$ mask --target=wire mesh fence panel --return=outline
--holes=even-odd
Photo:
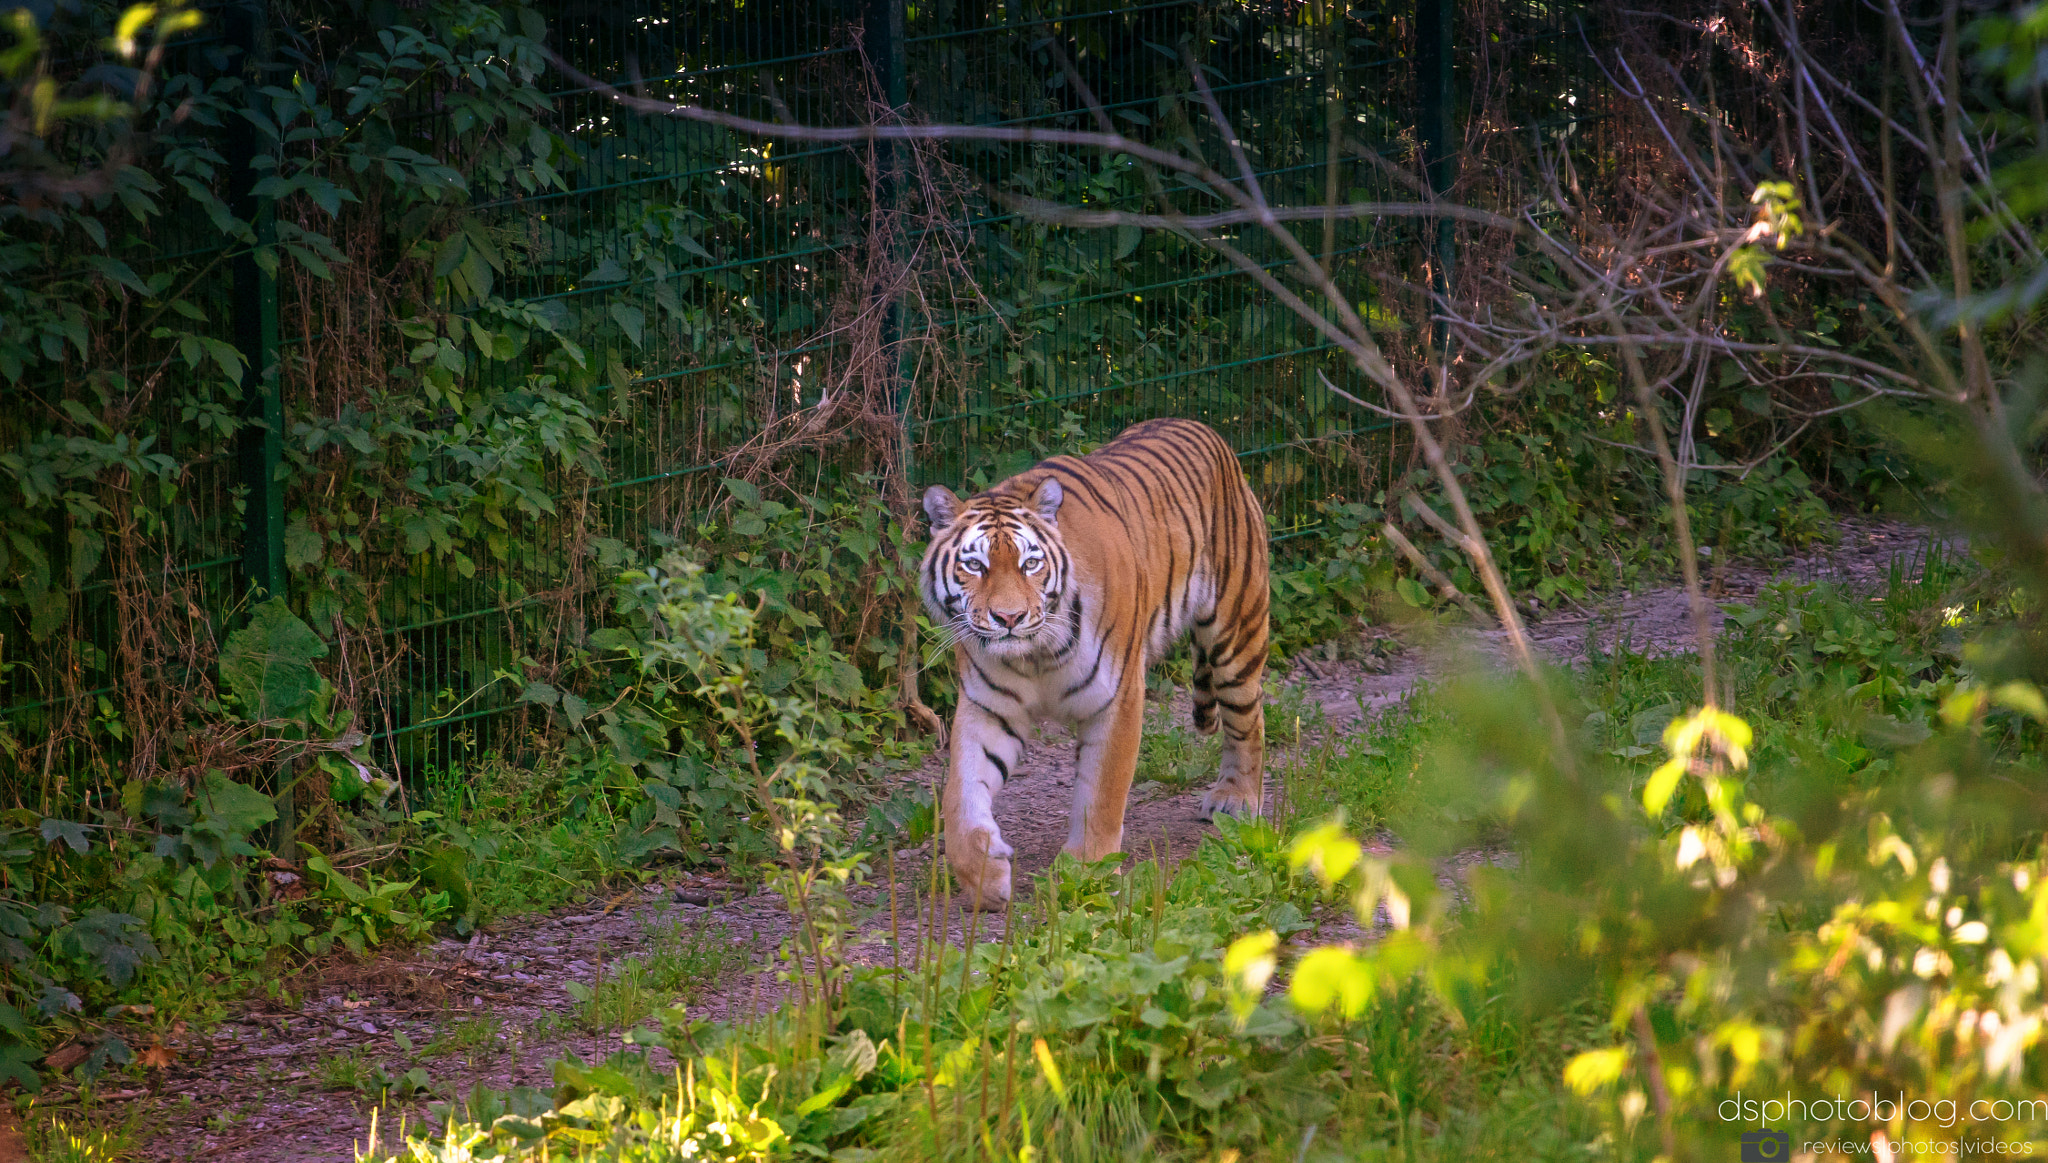
[[[332,646],[323,664],[388,766],[418,778],[526,740],[528,677],[559,672],[612,617],[609,585],[622,569],[716,529],[746,537],[764,488],[816,525],[854,519],[819,497],[881,495],[898,521],[913,513],[910,485],[981,489],[1053,453],[1087,451],[1138,420],[1171,415],[1207,421],[1235,445],[1280,540],[1315,530],[1325,502],[1383,490],[1406,456],[1387,420],[1342,398],[1377,394],[1326,339],[1187,231],[1062,227],[1024,204],[1192,215],[1228,207],[1223,191],[1091,147],[988,141],[828,143],[753,135],[619,104],[616,92],[798,126],[924,122],[1112,131],[1205,159],[1236,180],[1235,149],[1273,205],[1417,199],[1427,77],[1417,71],[1419,15],[1455,19],[1458,79],[1437,96],[1522,115],[1577,99],[1569,6],[1526,0],[1466,11],[1441,0],[1152,0],[780,3],[563,1],[534,7],[532,27],[573,71],[547,71],[529,94],[531,142],[480,141],[477,111],[461,84],[406,84],[359,133],[392,156],[455,167],[462,196],[344,207],[328,226],[281,202],[279,231],[329,230],[350,261],[317,276],[291,266],[260,286],[276,322],[272,358],[248,343],[246,245],[213,246],[203,221],[160,223],[134,268],[196,282],[213,337],[274,366],[282,414],[269,455],[202,410],[151,415],[152,449],[175,465],[176,503],[153,508],[147,536],[99,547],[48,532],[50,585],[6,607],[0,637],[0,712],[18,733],[93,714],[119,719],[121,692],[157,658],[177,657],[193,690],[271,560],[295,610]],[[1293,223],[1294,236],[1337,275],[1390,353],[1419,365],[1432,341],[1426,288],[1445,256],[1435,222],[1339,216]],[[203,378],[212,348],[174,340],[106,348],[127,375]],[[321,44],[296,34],[264,48],[270,82],[322,74]],[[195,82],[252,62],[210,32],[177,63]],[[1300,289],[1287,250],[1252,227],[1223,230],[1242,253]],[[881,590],[863,575],[846,632],[872,633]],[[376,470],[380,482],[353,508],[330,503],[336,481]],[[217,393],[223,416],[250,409],[254,382]],[[831,568],[821,566],[796,603],[832,600]],[[792,573],[764,568],[729,583],[789,587]],[[405,44],[390,40],[358,61],[394,61]]]
[[[982,488],[1052,452],[1091,445],[1148,416],[1184,416],[1209,422],[1236,445],[1281,537],[1314,525],[1316,500],[1348,486],[1357,436],[1385,427],[1327,392],[1317,373],[1350,383],[1342,358],[1313,329],[1189,234],[1126,226],[1069,230],[1005,210],[1005,198],[1124,210],[1199,214],[1230,208],[1217,191],[1182,181],[1154,191],[1138,164],[1085,147],[1033,146],[952,150],[990,195],[968,208],[984,310],[926,323],[952,335],[953,347],[976,371],[951,399],[922,394],[913,419],[920,477]],[[1215,165],[1229,167],[1227,131],[1242,147],[1264,197],[1275,205],[1321,205],[1334,183],[1339,199],[1387,196],[1385,178],[1355,153],[1359,147],[1402,153],[1411,84],[1396,42],[1402,22],[1387,13],[1354,6],[1340,21],[1333,10],[1292,4],[1222,6],[1192,2],[1073,12],[990,30],[913,30],[910,102],[920,117],[1071,129],[1106,129],[1198,153]],[[1408,244],[1400,227],[1345,218],[1299,231],[1370,300],[1370,280],[1356,277],[1363,258]],[[1273,240],[1243,229],[1226,232],[1253,260],[1284,274],[1293,263]],[[1193,85],[1191,68],[1200,68],[1224,121],[1218,123]]]
[[[234,430],[244,372],[237,344],[234,247],[195,206],[157,214],[161,178],[128,168],[113,173],[99,194],[107,224],[67,235],[49,224],[56,216],[19,186],[9,192],[19,211],[7,233],[10,304],[0,310],[0,370],[6,374],[8,407],[0,410],[0,457],[21,489],[0,540],[0,772],[25,799],[41,793],[46,808],[79,790],[65,774],[166,744],[167,726],[211,691],[204,658],[242,610],[243,491]],[[247,59],[227,26],[228,5],[205,4],[206,30],[178,41],[162,66],[201,91],[239,86]],[[202,119],[157,128],[157,145],[176,156],[234,155],[238,127]],[[94,191],[93,135],[73,133],[57,160],[86,167],[80,185]],[[222,200],[235,196],[230,174],[170,170]],[[54,69],[91,62],[96,44],[59,41]],[[37,793],[10,762],[35,763],[43,777]]]
[[[607,93],[565,84],[551,94],[557,127],[575,143],[569,186],[486,204],[491,237],[523,257],[505,290],[573,336],[608,387],[604,463],[557,488],[555,519],[536,523],[520,552],[405,604],[391,603],[399,664],[384,732],[402,766],[438,765],[475,746],[519,691],[501,678],[518,658],[602,617],[603,574],[659,545],[687,541],[728,478],[763,472],[805,493],[895,467],[922,483],[981,488],[1054,452],[1084,450],[1143,418],[1174,414],[1207,420],[1237,444],[1282,536],[1314,526],[1317,500],[1355,489],[1386,452],[1357,439],[1383,427],[1322,388],[1319,374],[1359,387],[1313,330],[1261,296],[1221,258],[1172,234],[1059,229],[1018,214],[1006,196],[1141,209],[1150,197],[1137,166],[1083,147],[849,145],[757,140],[703,124],[622,109]],[[802,125],[849,125],[889,119],[1091,129],[1100,115],[1121,131],[1220,153],[1225,141],[1189,82],[1194,59],[1273,202],[1320,203],[1334,175],[1342,198],[1392,192],[1360,147],[1401,156],[1412,86],[1402,58],[1403,14],[1355,9],[1341,22],[1300,5],[1249,7],[1183,0],[1066,12],[1055,6],[924,7],[892,17],[886,6],[564,5],[547,12],[563,56],[578,72],[637,95]],[[1401,228],[1343,220],[1323,242],[1339,266],[1412,241]],[[1182,188],[1170,197],[1190,213],[1217,207],[1214,192]],[[1261,263],[1285,266],[1278,247],[1245,237]],[[901,430],[848,417],[863,409]]]

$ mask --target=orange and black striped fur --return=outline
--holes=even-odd
[[[992,816],[992,797],[1021,759],[1025,735],[1038,718],[1069,723],[1079,736],[1075,798],[1065,850],[1089,861],[1121,850],[1126,799],[1138,757],[1147,669],[1185,634],[1193,634],[1195,726],[1202,733],[1225,732],[1219,779],[1203,796],[1204,811],[1257,815],[1263,799],[1263,672],[1268,650],[1268,543],[1264,516],[1229,445],[1209,427],[1183,419],[1138,423],[1086,458],[1055,457],[964,502],[941,486],[923,497],[934,535],[921,567],[921,593],[932,616],[953,641],[961,695],[951,734],[949,775],[942,802],[946,845],[955,874],[975,907],[996,908],[1011,897],[1011,852]]]

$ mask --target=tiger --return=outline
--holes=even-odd
[[[920,592],[934,625],[953,645],[958,692],[941,803],[944,849],[970,908],[998,909],[1011,898],[1011,848],[992,815],[993,797],[1020,763],[1027,729],[1039,718],[1069,724],[1078,736],[1074,797],[1064,850],[1087,862],[1122,851],[1127,795],[1135,773],[1143,727],[1147,671],[1184,636],[1193,637],[1193,724],[1200,734],[1224,733],[1218,780],[1202,796],[1203,815],[1257,816],[1263,808],[1263,674],[1269,652],[1269,550],[1266,519],[1229,443],[1204,423],[1158,418],[1134,425],[1088,456],[1055,456],[964,501],[942,484],[927,489],[922,500],[933,534],[920,566]]]

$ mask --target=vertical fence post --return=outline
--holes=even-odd
[[[1456,143],[1453,138],[1453,30],[1455,11],[1453,0],[1415,0],[1417,136],[1427,181],[1434,196],[1446,196],[1456,178]],[[1449,299],[1451,271],[1455,256],[1453,221],[1443,217],[1425,225],[1430,256],[1432,294],[1439,302]],[[1432,346],[1441,353],[1446,352],[1449,336],[1446,328],[1432,324]]]
[[[894,111],[900,111],[908,99],[905,71],[905,0],[865,0],[863,11],[863,46],[877,95]],[[903,341],[904,319],[900,297],[892,297],[885,309],[882,343],[892,360],[889,402],[899,422],[899,462],[906,485],[911,481],[914,466],[908,384],[905,368],[909,348]],[[881,171],[877,211],[898,209],[903,183],[903,142],[890,141],[878,144]],[[892,240],[891,263],[902,261],[904,249],[899,220]]]
[[[269,598],[286,595],[283,497],[276,475],[282,456],[283,413],[277,362],[279,339],[277,288],[274,269],[266,271],[251,248],[233,259],[233,338],[245,362],[241,380],[244,427],[239,433],[237,454],[240,479],[247,492],[243,538],[243,569],[249,588]],[[233,213],[254,226],[256,248],[274,245],[275,227],[271,199],[257,196],[254,189],[263,174],[253,166],[262,145],[255,126],[240,118],[233,121],[227,150]],[[261,0],[240,0],[226,8],[224,22],[228,41],[241,51],[238,63],[246,88],[244,100],[253,104],[257,87],[263,83],[262,65],[267,49],[267,14]]]
[[[287,590],[282,487],[277,477],[282,455],[283,412],[278,361],[279,338],[278,295],[274,267],[266,270],[254,251],[275,245],[273,200],[254,191],[264,172],[253,164],[266,144],[248,119],[233,120],[227,150],[232,213],[253,226],[255,244],[233,258],[232,336],[244,362],[241,379],[243,427],[238,434],[237,456],[240,479],[246,490],[242,553],[244,574],[252,599],[284,598]],[[223,13],[227,41],[241,51],[236,64],[245,85],[244,103],[255,105],[269,53],[268,14],[263,0],[236,0]],[[273,850],[292,855],[297,826],[291,763],[273,772],[274,819],[269,842]]]

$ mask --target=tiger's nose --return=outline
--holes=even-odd
[[[1000,626],[1008,630],[1015,630],[1025,618],[1028,612],[1024,609],[1008,610],[1001,610],[990,608],[989,613],[991,618]]]

